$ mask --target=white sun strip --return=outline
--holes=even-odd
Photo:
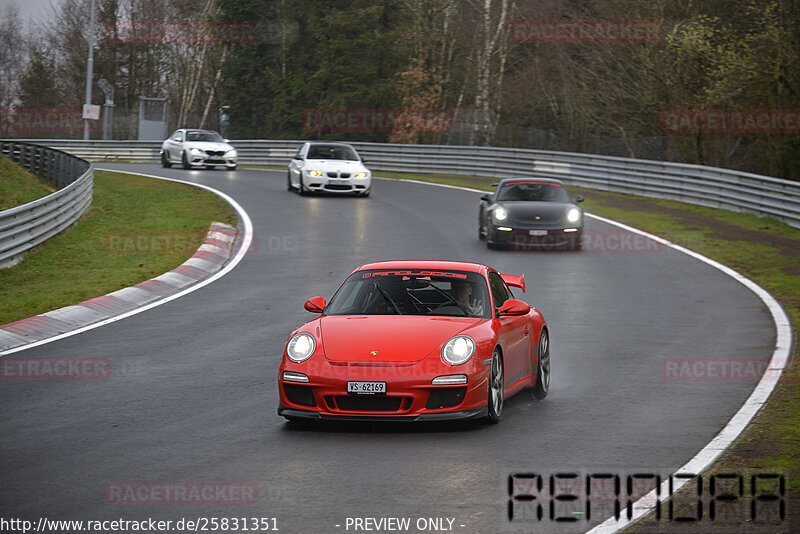
[[[175,182],[201,188],[209,191],[220,197],[230,204],[236,211],[243,224],[244,235],[240,247],[234,256],[223,268],[212,275],[198,282],[175,293],[119,315],[66,332],[58,335],[0,352],[0,357],[15,353],[78,334],[118,321],[161,305],[181,297],[199,289],[217,280],[228,273],[239,264],[249,249],[253,238],[253,228],[251,220],[243,207],[230,196],[214,188],[201,184],[183,180],[133,172],[122,171],[114,169],[96,168],[96,170],[102,170],[142,176]]]
[[[714,460],[733,443],[766,402],[774,389],[788,362],[792,343],[792,334],[790,321],[782,307],[773,296],[757,284],[730,268],[716,261],[657,236],[600,216],[586,213],[587,216],[630,232],[646,237],[709,265],[738,281],[757,295],[769,310],[776,328],[776,343],[769,365],[749,397],[719,433],[688,462],[675,472],[678,473],[699,475],[711,466]],[[633,503],[631,519],[621,518],[617,520],[612,517],[588,531],[588,534],[611,534],[628,527],[656,508],[656,489]],[[487,194],[485,191],[464,187],[402,179],[383,179],[388,180],[397,180]],[[687,478],[674,478],[673,483],[673,494],[693,479]],[[660,490],[661,502],[669,497],[669,478],[662,483]]]

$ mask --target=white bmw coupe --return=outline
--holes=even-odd
[[[289,191],[296,191],[302,195],[312,192],[345,193],[354,194],[358,196],[369,196],[371,189],[371,171],[364,166],[363,161],[352,146],[346,143],[324,142],[307,142],[302,145],[289,164],[287,178],[287,187]]]
[[[190,129],[178,129],[170,137],[162,143],[160,156],[163,167],[168,168],[175,164],[181,164],[185,169],[189,169],[196,165],[202,165],[209,169],[223,165],[229,170],[235,170],[238,162],[238,156],[235,149],[215,131]]]

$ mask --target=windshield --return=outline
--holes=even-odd
[[[344,145],[313,144],[309,147],[307,159],[318,159],[339,160],[358,161],[358,157],[355,152],[351,147]]]
[[[207,131],[200,132],[199,130],[194,132],[187,132],[186,139],[187,141],[204,142],[215,142],[219,143],[223,142],[223,138],[219,134],[215,132]]]
[[[564,187],[556,183],[539,181],[514,181],[503,184],[500,189],[497,196],[497,201],[534,201],[557,202],[565,203],[570,202],[570,198]]]
[[[348,278],[325,309],[325,315],[423,315],[491,318],[491,307],[489,303],[485,279],[478,273],[454,271],[402,270],[369,270],[355,272]]]

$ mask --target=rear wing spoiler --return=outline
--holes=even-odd
[[[520,275],[520,276],[500,273],[500,277],[505,281],[508,286],[520,288],[524,294],[525,290],[526,292],[525,275]]]

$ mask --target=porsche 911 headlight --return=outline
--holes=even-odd
[[[322,176],[322,172],[318,170],[308,170],[308,175],[310,176],[317,177]]]
[[[471,337],[464,335],[458,335],[449,340],[445,345],[442,351],[442,357],[444,361],[452,365],[459,365],[465,363],[473,354],[475,350],[475,342]]]
[[[296,363],[300,363],[311,357],[315,350],[316,346],[316,340],[311,334],[305,333],[299,333],[292,337],[288,343],[286,348],[286,352],[289,359]]]
[[[502,207],[498,207],[494,209],[493,214],[495,220],[500,221],[505,221],[508,217],[508,213],[506,209]]]
[[[579,221],[581,217],[581,213],[578,209],[573,207],[568,210],[567,213],[566,217],[569,222],[574,223]]]

